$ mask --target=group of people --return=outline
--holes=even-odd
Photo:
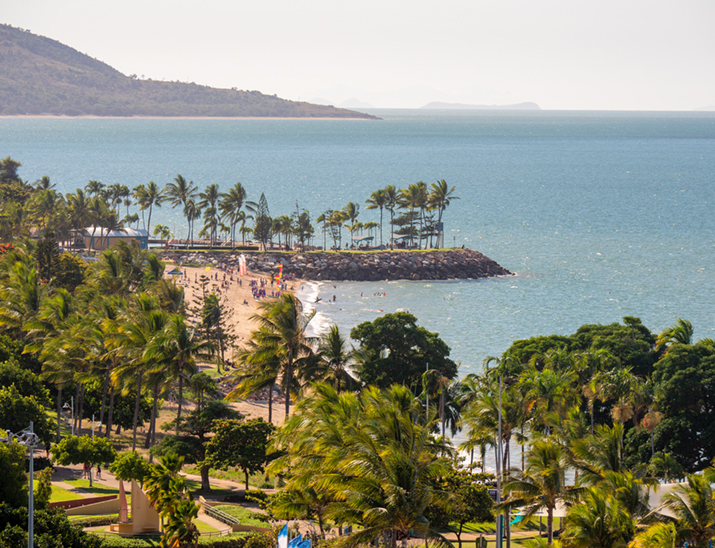
[[[85,463],[83,469],[82,479],[90,479],[91,469],[92,468],[89,463]],[[97,465],[97,467],[96,479],[102,480],[101,472],[101,468],[100,465]]]

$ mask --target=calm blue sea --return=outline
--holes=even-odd
[[[351,200],[362,204],[372,191],[391,183],[399,187],[421,180],[446,179],[460,197],[446,211],[447,244],[476,248],[517,274],[513,277],[478,281],[442,282],[340,283],[305,287],[305,301],[314,301],[316,292],[336,299],[335,304],[318,304],[317,329],[333,320],[346,329],[384,313],[409,309],[430,330],[438,331],[450,346],[463,374],[480,370],[483,358],[503,352],[514,339],[544,334],[569,334],[585,323],[611,323],[627,315],[639,316],[655,332],[673,324],[679,316],[693,321],[697,338],[715,336],[715,113],[529,112],[428,113],[416,111],[378,111],[384,121],[0,119],[0,157],[11,156],[22,163],[21,177],[33,181],[46,174],[65,193],[94,179],[131,186],[152,180],[163,186],[180,173],[201,187],[216,182],[224,189],[240,180],[254,201],[265,191],[272,215],[291,213],[298,206],[309,209],[314,218],[328,208],[340,208]],[[186,232],[180,211],[163,207],[151,220],[169,225],[179,235]],[[378,220],[377,212],[363,210],[359,220]]]

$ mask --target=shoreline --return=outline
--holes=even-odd
[[[305,252],[277,252],[214,250],[199,251],[188,249],[163,251],[158,254],[163,260],[170,259],[177,263],[202,264],[225,264],[230,268],[236,268],[241,255],[245,256],[249,271],[268,276],[274,275],[281,264],[285,275],[292,274],[295,278],[308,281],[363,281],[410,280],[417,281],[482,279],[513,274],[495,261],[475,250],[460,248],[439,250],[389,250],[329,252],[325,251]]]
[[[361,121],[382,121],[382,118],[350,117],[278,117],[244,116],[225,117],[227,116],[142,116],[138,115],[130,116],[115,116],[81,115],[76,116],[64,115],[41,114],[37,115],[0,115],[0,119],[49,119],[82,120],[96,119],[103,120],[285,120],[338,120]]]

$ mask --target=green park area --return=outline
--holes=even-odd
[[[166,276],[159,256],[124,242],[87,261],[58,247],[57,239],[44,229],[64,219],[68,231],[120,207],[112,194],[95,185],[63,202],[45,185],[18,185],[8,158],[0,164],[1,227],[20,218],[41,231],[41,237],[0,244],[0,428],[8,434],[0,445],[0,548],[16,548],[27,544],[28,471],[26,430],[31,424],[39,441],[34,461],[36,546],[88,548],[141,545],[103,535],[70,522],[64,512],[47,510],[49,502],[118,493],[116,480],[138,482],[163,523],[160,544],[183,547],[213,543],[223,548],[267,548],[275,546],[275,530],[290,522],[318,548],[471,543],[481,538],[494,545],[497,517],[506,517],[505,542],[527,548],[677,548],[707,548],[715,534],[715,342],[695,339],[692,324],[683,318],[656,334],[634,316],[609,325],[585,324],[569,335],[540,335],[512,342],[500,355],[487,359],[481,372],[461,377],[447,343],[408,312],[389,313],[353,326],[349,333],[335,326],[316,338],[305,333],[311,317],[296,296],[288,292],[256,304],[253,330],[239,341],[228,323],[224,297],[205,283],[193,302],[186,302],[183,288]],[[200,496],[244,524],[272,529],[215,540],[216,527],[199,516]],[[424,216],[415,201],[408,232],[423,244],[436,243],[440,234],[424,232]],[[102,468],[103,481],[79,479],[84,464]],[[152,201],[137,190],[141,210],[150,215]],[[165,195],[183,204],[177,189]]]

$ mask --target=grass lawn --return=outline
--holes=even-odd
[[[245,488],[245,475],[243,471],[229,470],[219,470],[211,468],[209,472],[210,477],[216,479],[232,481],[236,483],[238,488]],[[269,480],[267,483],[265,480],[265,474],[261,473],[257,473],[249,476],[249,485],[265,489],[274,487],[273,482]],[[184,466],[183,471],[187,474],[200,475],[200,468],[194,465]]]
[[[94,482],[91,488],[89,484],[89,480],[83,479],[69,479],[64,482],[67,483],[86,492],[94,494],[97,496],[106,496],[120,493],[118,489],[106,486],[100,483]]]
[[[50,503],[55,502],[75,500],[86,498],[81,495],[64,489],[60,487],[53,485],[51,494]],[[35,484],[35,492],[37,489],[37,484]]]
[[[262,527],[270,528],[270,524],[255,517],[255,513],[248,509],[237,505],[218,505],[214,507],[238,519],[242,525]]]
[[[69,521],[72,522],[81,521],[89,519],[111,518],[117,521],[119,516],[120,515],[116,514],[89,515],[76,515],[68,516]],[[100,526],[105,528],[106,526]]]
[[[197,519],[193,522],[197,527],[200,533],[205,534],[203,533],[208,533],[217,532],[218,530],[210,525],[204,522]]]
[[[95,482],[92,488],[89,487],[89,480],[83,479],[72,479],[65,482],[86,492],[98,497],[104,496],[115,495],[119,495],[119,490],[114,488],[108,487]],[[126,496],[128,505],[131,506],[131,489],[126,489]]]

